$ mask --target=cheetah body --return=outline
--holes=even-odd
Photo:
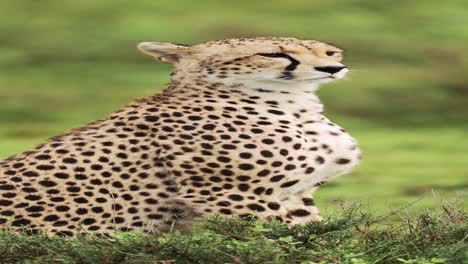
[[[321,219],[312,198],[313,191],[324,182],[351,171],[359,163],[360,153],[355,140],[340,127],[323,116],[323,107],[314,91],[323,80],[308,82],[300,78],[306,69],[301,69],[310,62],[300,59],[303,54],[313,54],[312,62],[322,65],[340,65],[340,58],[329,59],[316,53],[338,49],[319,42],[282,38],[258,38],[218,41],[192,47],[143,43],[140,48],[161,61],[174,63],[173,81],[162,93],[136,101],[127,107],[105,118],[50,140],[31,151],[16,155],[0,163],[0,225],[35,231],[44,231],[71,236],[80,230],[110,233],[116,230],[166,230],[179,226],[189,226],[194,217],[212,214],[228,216],[253,216],[263,219],[276,217],[290,224],[300,224]],[[296,60],[300,67],[291,70],[290,65]],[[343,73],[332,73],[331,78],[341,78]],[[218,59],[221,53],[227,58]],[[292,60],[283,54],[291,54]]]

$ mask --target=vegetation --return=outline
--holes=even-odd
[[[367,219],[343,217],[299,229],[288,230],[277,224],[211,221],[205,227],[191,235],[172,234],[160,237],[126,234],[108,239],[87,236],[73,240],[55,238],[18,236],[6,231],[1,232],[0,251],[3,262],[27,261],[97,262],[140,261],[177,258],[178,262],[206,262],[210,259],[217,262],[296,261],[311,261],[329,263],[399,263],[434,263],[446,258],[446,263],[457,263],[461,258],[463,224],[424,213],[448,202],[457,203],[461,209],[468,206],[467,160],[468,100],[468,30],[468,6],[465,0],[323,1],[292,0],[288,1],[186,1],[182,0],[162,1],[85,0],[81,1],[44,0],[40,1],[6,0],[0,2],[0,158],[30,149],[47,138],[101,117],[137,98],[158,92],[168,80],[170,68],[138,53],[135,47],[139,41],[162,41],[191,44],[222,38],[271,35],[323,40],[345,49],[345,63],[352,69],[348,80],[322,86],[320,93],[329,115],[359,140],[364,152],[363,163],[355,172],[334,181],[317,192],[318,203],[325,216],[337,215],[340,204],[361,201],[363,210],[380,214],[416,201],[405,213],[415,216],[403,221],[395,214],[387,217],[394,225],[386,226]],[[241,237],[233,237],[230,227],[237,233]],[[423,212],[428,218],[414,217]]]
[[[183,235],[176,232],[158,236],[139,233],[121,233],[111,238],[105,238],[89,235],[73,239],[56,237],[19,235],[9,231],[0,231],[0,262],[5,263],[232,263],[350,263],[354,264],[377,263],[417,263],[422,264],[445,263],[462,263],[468,251],[468,240],[467,214],[459,209],[447,207],[441,207],[439,212],[425,213],[413,218],[401,217],[402,223],[397,225],[388,223],[385,216],[376,217],[363,212],[354,206],[322,222],[290,228],[278,222],[266,223],[258,221],[247,221],[236,219],[226,220],[211,218],[201,227],[192,233]]]

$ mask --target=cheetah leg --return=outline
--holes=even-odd
[[[297,194],[282,201],[281,204],[288,212],[285,218],[287,223],[291,225],[304,224],[317,221],[321,221],[323,219],[319,214],[319,210],[317,206],[316,207],[312,197],[312,193],[316,188],[312,190],[303,191]]]

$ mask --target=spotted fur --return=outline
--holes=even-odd
[[[300,224],[321,219],[311,193],[326,181],[351,171],[359,162],[360,152],[354,139],[344,130],[324,117],[322,105],[314,93],[318,84],[342,78],[347,70],[341,62],[342,51],[325,43],[289,38],[254,38],[215,41],[193,46],[184,46],[165,43],[147,42],[138,45],[141,50],[157,59],[174,65],[171,82],[164,91],[153,96],[138,100],[105,118],[51,139],[33,150],[16,155],[0,162],[0,225],[31,231],[45,231],[56,234],[73,235],[82,231],[93,231],[106,234],[119,230],[165,231],[175,227],[188,227],[196,216],[219,214],[226,216],[250,216],[266,219],[276,217],[290,224]]]

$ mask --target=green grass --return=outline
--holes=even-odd
[[[374,263],[417,263],[421,264],[440,263],[463,263],[467,256],[468,248],[467,214],[460,209],[444,206],[433,212],[427,212],[414,217],[400,216],[402,221],[398,224],[388,223],[389,214],[381,216],[372,216],[353,206],[319,223],[290,228],[278,222],[266,223],[258,221],[246,221],[237,219],[225,220],[214,218],[208,219],[205,224],[188,234],[172,233],[157,236],[139,233],[121,233],[109,238],[90,235],[81,236],[73,239],[40,235],[32,237],[7,231],[0,231],[0,263],[156,263],[163,260],[167,263],[349,263],[357,264]],[[402,215],[402,211],[391,213]]]

